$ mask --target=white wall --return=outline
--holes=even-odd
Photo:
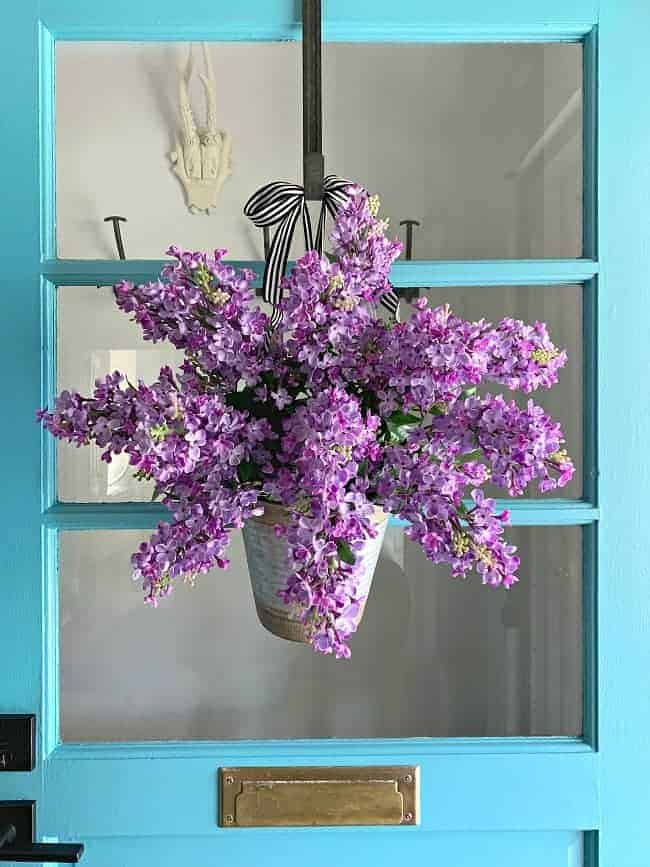
[[[359,181],[380,194],[395,233],[402,232],[398,221],[410,217],[421,221],[415,244],[416,258],[572,257],[580,254],[580,199],[579,114],[572,117],[562,135],[568,143],[568,168],[559,170],[551,147],[523,179],[510,175],[580,84],[580,48],[576,45],[356,45],[327,43],[324,55],[324,143],[326,169]],[[57,58],[57,180],[58,248],[60,257],[114,257],[112,231],[102,218],[115,212],[129,218],[125,233],[128,256],[159,258],[172,241],[195,248],[226,246],[234,258],[253,259],[262,257],[262,236],[242,214],[243,203],[261,184],[274,179],[301,181],[300,51],[298,43],[221,43],[211,46],[217,84],[219,123],[233,134],[234,175],[225,183],[217,212],[211,216],[190,216],[169,160],[178,127],[177,70],[187,51],[185,45],[59,43]],[[532,184],[529,175],[543,178],[544,190]],[[200,88],[194,90],[197,106],[202,106]]]
[[[217,570],[199,579],[196,587],[182,586],[157,611],[143,605],[139,588],[129,582],[127,554],[136,548],[142,532],[63,532],[61,543],[61,692],[62,736],[65,741],[107,740],[356,737],[490,736],[525,734],[577,734],[580,729],[580,537],[578,528],[520,528],[510,531],[524,558],[521,586],[510,592],[450,580],[445,569],[431,565],[415,545],[402,546],[400,530],[390,529],[360,629],[351,642],[353,657],[347,662],[317,655],[310,648],[271,636],[257,623],[240,533],[234,534],[230,571]],[[562,551],[563,564],[548,561],[551,545]]]

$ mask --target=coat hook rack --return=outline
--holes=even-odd
[[[411,261],[413,252],[413,240],[414,228],[420,226],[420,222],[414,219],[407,219],[400,221],[400,226],[406,226],[405,255],[405,261]],[[415,287],[410,288],[401,289],[400,294],[406,301],[411,302],[419,297],[419,289]]]
[[[113,226],[115,241],[117,248],[119,259],[122,260],[126,259],[125,251],[121,233],[120,222],[127,222],[127,219],[121,216],[113,215],[104,218],[104,222],[111,222]]]

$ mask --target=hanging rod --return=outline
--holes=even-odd
[[[302,52],[303,76],[303,183],[306,200],[321,200],[323,196],[324,158],[322,151],[322,23],[321,0],[302,0],[302,29],[303,33]]]

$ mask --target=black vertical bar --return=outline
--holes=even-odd
[[[324,159],[322,152],[322,75],[321,52],[321,0],[303,0],[302,9],[303,45],[302,49],[303,69],[303,183],[307,200],[321,200],[323,193]]]
[[[421,225],[417,220],[408,219],[400,222],[400,226],[406,226],[405,260],[409,261],[412,260],[413,248],[413,237],[414,227]],[[420,293],[419,288],[411,287],[400,289],[399,296],[410,303],[420,297]]]

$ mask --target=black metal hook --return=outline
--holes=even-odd
[[[405,219],[400,222],[400,226],[406,226],[405,261],[411,261],[413,252],[413,241],[414,227],[420,226],[420,222],[413,219]],[[400,294],[406,301],[410,302],[419,297],[419,289],[414,287],[400,290]]]
[[[104,222],[111,222],[113,226],[114,234],[119,258],[122,260],[126,259],[125,251],[121,233],[120,222],[127,222],[127,219],[121,216],[112,215],[104,218]]]
[[[420,226],[420,222],[414,219],[405,219],[400,222],[400,226],[406,226],[406,234],[405,259],[408,261],[412,260],[413,246],[413,229]]]

